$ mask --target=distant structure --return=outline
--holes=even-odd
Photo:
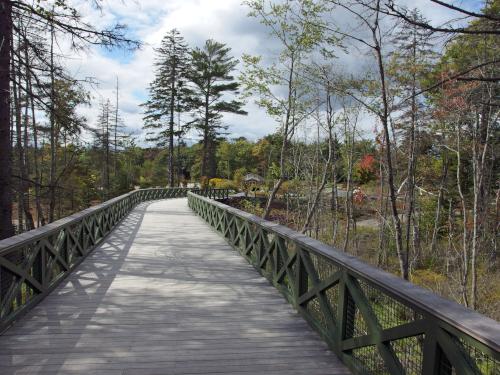
[[[253,173],[248,173],[250,174],[245,175],[243,179],[244,183],[248,185],[254,184],[259,185],[264,183],[265,181],[263,177],[257,174]]]
[[[264,184],[265,180],[263,177],[257,174],[253,173],[249,173],[243,177],[243,182],[245,194],[246,197],[250,191],[254,193],[254,197],[256,197],[256,192],[260,190],[260,186]]]

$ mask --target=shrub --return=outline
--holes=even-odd
[[[359,184],[364,184],[376,178],[376,160],[374,156],[370,154],[365,154],[360,161],[355,164],[354,169],[354,178]]]
[[[296,194],[301,190],[302,184],[299,180],[295,179],[291,180],[284,181],[281,185],[279,191],[278,189],[278,194]]]
[[[235,182],[231,180],[220,178],[213,178],[209,180],[209,185],[211,188],[222,189],[226,189],[237,190],[237,186]]]
[[[255,215],[260,216],[264,213],[264,209],[263,209],[258,201],[256,202],[246,199],[245,199],[241,201],[241,206],[244,211],[251,213]]]
[[[247,173],[247,169],[245,168],[239,168],[235,170],[233,177],[234,182],[237,188],[241,190],[244,188],[243,185],[243,179],[244,177]]]
[[[411,281],[416,284],[442,294],[444,292],[447,282],[446,277],[442,274],[429,269],[418,269],[413,271],[411,277]]]

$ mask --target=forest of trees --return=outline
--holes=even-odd
[[[269,56],[234,56],[228,44],[210,39],[200,46],[189,46],[178,29],[169,31],[155,50],[154,79],[150,84],[148,100],[143,105],[145,141],[130,134],[120,113],[120,84],[116,82],[115,96],[101,100],[98,119],[92,124],[77,110],[90,102],[87,82],[71,77],[64,67],[64,56],[58,52],[58,38],[70,38],[74,49],[97,45],[138,49],[140,42],[127,38],[123,25],[102,31],[84,22],[76,9],[61,0],[46,8],[38,3],[1,1],[0,6],[0,193],[0,239],[32,229],[138,187],[179,186],[188,182],[245,192],[228,203],[307,234],[497,319],[500,311],[499,233],[500,213],[500,85],[500,0],[486,1],[481,10],[471,10],[432,0],[432,6],[450,9],[463,20],[436,25],[425,19],[419,10],[404,7],[396,1],[362,0],[246,0],[241,10],[263,23],[277,49]],[[235,138],[223,117],[228,114],[246,115],[245,102],[253,101],[268,113],[268,135],[260,139]],[[259,174],[265,183],[249,187],[243,177],[249,173]],[[343,66],[342,57],[354,55],[360,66]],[[346,17],[354,21],[349,26],[339,20]]]

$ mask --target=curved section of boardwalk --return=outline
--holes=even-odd
[[[333,374],[348,374],[347,370],[276,290],[199,218],[188,209],[186,199],[172,199],[139,205],[96,250],[55,291],[0,337],[0,374],[164,374],[302,374],[306,375]]]

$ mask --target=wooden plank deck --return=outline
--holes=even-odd
[[[140,204],[111,234],[55,291],[0,337],[0,374],[118,374],[122,375],[161,374],[302,374],[306,375],[345,374],[350,373],[277,291],[220,237],[188,208],[186,199],[173,199]]]

